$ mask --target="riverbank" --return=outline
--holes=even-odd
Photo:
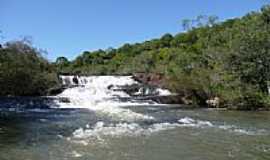
[[[248,99],[244,100],[239,99],[238,102],[233,103],[229,102],[226,102],[223,97],[215,96],[210,97],[202,90],[187,90],[179,88],[176,90],[172,88],[170,88],[170,81],[166,76],[162,74],[150,73],[136,73],[132,74],[132,76],[135,80],[143,84],[156,87],[166,88],[172,91],[176,94],[170,96],[158,98],[157,99],[153,98],[153,100],[158,102],[159,100],[165,102],[169,104],[180,104],[189,105],[194,107],[211,108],[221,108],[231,110],[263,110],[267,111],[270,110],[270,106],[264,106],[265,105],[263,104],[252,104],[257,100],[253,100],[254,97],[245,97]],[[247,105],[246,101],[251,103]],[[246,105],[250,107],[246,107],[243,105]],[[264,105],[262,106],[258,106],[260,105]],[[254,105],[256,106],[251,106]]]

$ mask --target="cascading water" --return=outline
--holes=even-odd
[[[163,129],[167,127],[175,126],[175,124],[168,124],[152,125],[147,128],[143,128],[136,122],[141,121],[154,121],[155,118],[146,114],[137,113],[125,107],[130,106],[135,106],[158,105],[158,104],[150,100],[135,100],[130,97],[130,95],[121,90],[121,86],[130,86],[139,83],[130,76],[91,76],[87,77],[83,76],[60,76],[64,86],[65,85],[70,87],[56,97],[61,98],[68,98],[70,101],[70,103],[57,102],[60,108],[86,108],[95,112],[111,118],[117,122],[112,124],[106,124],[102,121],[98,122],[91,130],[88,125],[85,130],[81,128],[74,131],[74,137],[77,138],[88,137],[111,134],[112,135],[116,135],[130,133],[142,133],[146,131],[155,131]],[[147,96],[147,94],[153,93],[156,95],[170,95],[171,93],[167,90],[159,88],[154,89],[151,90],[140,88],[136,94],[137,95],[142,95]],[[131,98],[127,101],[122,101],[121,98]]]
[[[131,121],[135,119],[153,119],[153,117],[148,116],[133,112],[129,109],[122,108],[123,106],[146,105],[153,104],[156,102],[150,101],[138,101],[132,100],[123,102],[119,99],[124,98],[129,98],[130,96],[118,87],[129,85],[133,85],[138,83],[130,76],[91,76],[87,77],[83,76],[59,76],[64,85],[75,86],[67,89],[57,97],[68,98],[70,101],[70,103],[59,103],[60,108],[88,108],[88,109],[107,114],[115,118],[119,118],[122,120]],[[168,95],[171,93],[167,90],[158,88],[154,92],[160,95]],[[115,89],[110,89],[113,87]]]
[[[90,77],[82,76],[60,76],[64,86],[65,85],[70,87],[56,97],[61,98],[69,98],[70,103],[57,102],[60,108],[81,108],[88,109],[111,119],[115,122],[111,123],[106,123],[102,121],[98,121],[95,125],[82,127],[74,131],[73,138],[78,139],[86,139],[103,136],[138,135],[147,135],[153,132],[170,129],[178,127],[189,127],[202,128],[207,127],[223,129],[246,134],[253,134],[253,131],[244,130],[235,126],[226,125],[222,124],[214,125],[210,121],[198,120],[188,117],[184,117],[168,121],[157,119],[146,112],[141,113],[133,111],[131,108],[142,106],[142,108],[146,106],[153,106],[153,109],[160,105],[150,100],[135,100],[120,88],[124,86],[131,86],[139,83],[130,76],[88,76]],[[134,95],[138,95],[147,96],[147,94],[153,94],[157,96],[169,95],[172,93],[167,90],[159,88],[140,88]],[[129,101],[122,101],[123,98],[129,98]],[[145,123],[148,125],[143,125]]]

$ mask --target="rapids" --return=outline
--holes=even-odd
[[[72,87],[66,90],[57,97],[70,99],[71,103],[59,103],[60,108],[86,108],[97,112],[106,114],[114,118],[118,118],[122,120],[131,121],[138,119],[153,119],[153,117],[143,114],[136,113],[129,109],[124,108],[124,106],[150,105],[157,104],[152,101],[140,101],[132,100],[124,102],[118,98],[124,98],[131,97],[126,93],[118,88],[122,86],[137,84],[137,82],[130,76],[92,76],[88,77],[80,76],[60,76],[64,85],[76,86],[77,87]],[[154,91],[159,93],[157,95],[168,95],[171,93],[167,90],[158,88]]]
[[[126,93],[122,88],[128,86],[141,85],[129,76],[91,76],[87,77],[69,76],[61,76],[62,82],[67,88],[61,94],[51,97],[45,97],[47,101],[37,99],[33,101],[28,98],[19,101],[6,99],[0,101],[0,159],[7,160],[61,160],[92,159],[103,160],[107,159],[114,160],[147,160],[151,159],[160,160],[174,160],[217,159],[221,160],[234,159],[240,160],[253,159],[269,160],[270,156],[270,114],[266,112],[248,112],[222,111],[206,109],[195,109],[191,110],[183,109],[179,106],[160,104],[150,100],[141,100]],[[167,90],[159,88],[139,88],[135,95],[140,96],[154,95],[158,96],[174,94]],[[63,102],[59,99],[68,99]]]

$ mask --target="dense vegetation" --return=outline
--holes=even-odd
[[[16,41],[14,42],[9,42],[2,46],[0,46],[0,96],[8,96],[6,95],[15,96],[22,96],[45,95],[48,89],[57,85],[58,83],[57,75],[54,68],[52,66],[42,55],[42,51],[40,51],[34,48],[26,41]]]
[[[110,48],[106,50],[99,50],[92,52],[85,51],[74,60],[70,62],[64,57],[57,58],[56,65],[59,73],[92,74],[129,74],[137,72],[164,74],[166,81],[165,86],[179,93],[182,93],[187,98],[192,100],[193,104],[205,104],[205,100],[220,96],[222,106],[227,107],[236,107],[239,109],[256,109],[262,107],[268,107],[270,103],[268,90],[270,79],[270,6],[265,6],[258,12],[252,12],[241,18],[230,19],[220,23],[216,22],[217,18],[213,16],[209,17],[203,16],[199,16],[194,20],[183,20],[183,26],[187,31],[176,35],[166,34],[159,39],[155,39],[141,43],[131,44],[126,44],[117,49]]]

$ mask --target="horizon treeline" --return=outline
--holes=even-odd
[[[64,57],[59,57],[55,62],[58,72],[64,74],[102,75],[113,74],[130,74],[138,72],[162,74],[166,79],[164,86],[174,91],[183,95],[188,99],[191,99],[193,104],[205,104],[206,100],[216,97],[220,97],[223,106],[228,107],[236,107],[242,109],[254,109],[269,106],[270,58],[270,7],[267,5],[262,7],[260,11],[256,12],[252,12],[240,18],[229,19],[223,22],[217,22],[217,17],[213,16],[199,16],[193,20],[183,20],[183,26],[187,31],[174,36],[170,34],[166,34],[159,39],[155,39],[143,42],[144,43],[125,44],[118,49],[110,48],[106,50],[99,50],[91,52],[85,51],[74,60],[70,61]]]

